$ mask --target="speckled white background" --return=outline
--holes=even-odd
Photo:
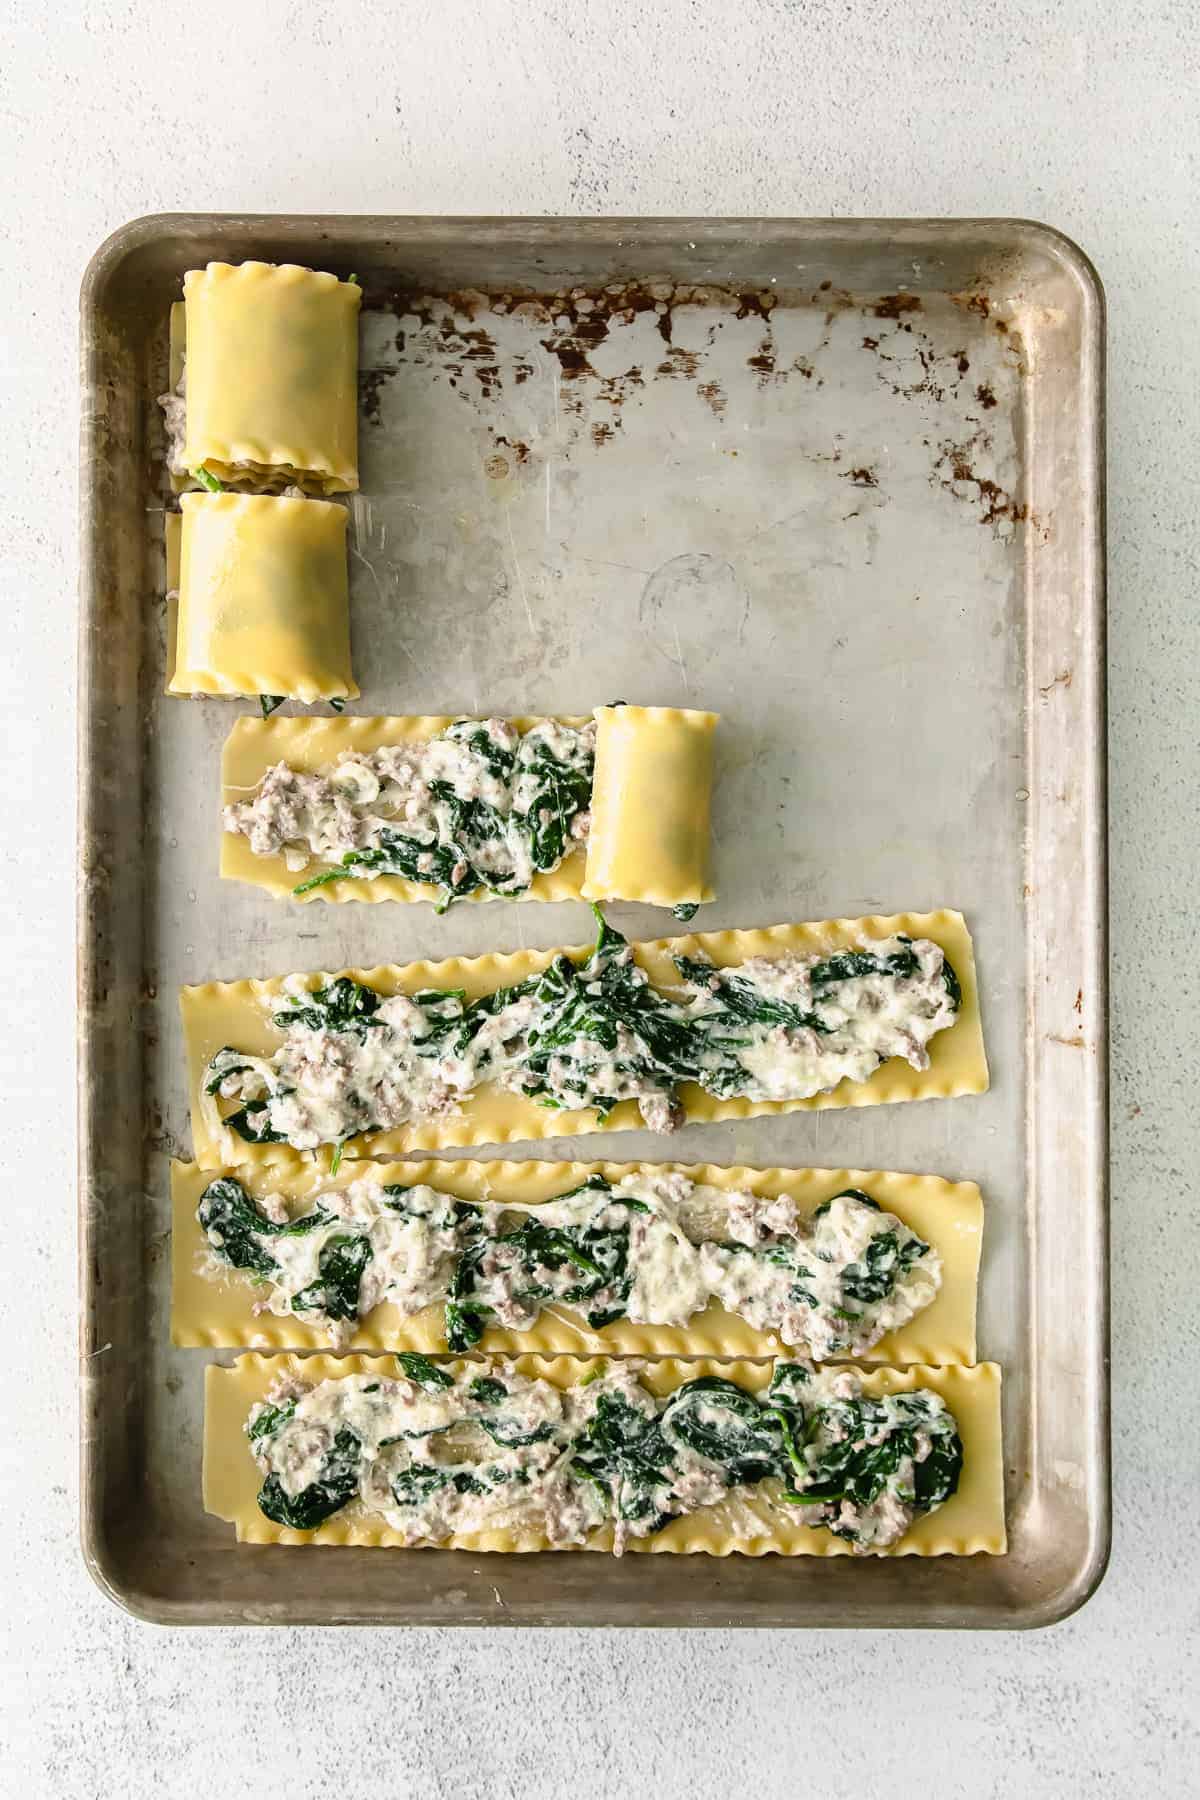
[[[185,7],[6,0],[0,7],[0,159],[6,186],[0,302],[5,461],[0,729],[6,751],[0,940],[18,974],[0,1050],[7,1372],[0,1398],[0,1791],[40,1796],[252,1795],[537,1796],[863,1794],[881,1781],[902,1796],[1180,1795],[1198,1790],[1197,1581],[1199,1212],[1195,1162],[1195,896],[1200,827],[1198,532],[1200,261],[1196,233],[1200,78],[1192,7],[1184,2],[834,0],[347,0],[318,10],[290,0]],[[180,209],[1037,215],[1073,234],[1099,263],[1111,306],[1115,1542],[1111,1572],[1095,1600],[1071,1622],[1035,1636],[740,1634],[173,1633],[132,1624],[93,1591],[76,1550],[74,1236],[71,1003],[77,288],[88,254],[112,228],[138,213]]]

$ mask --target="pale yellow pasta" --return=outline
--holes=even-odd
[[[688,935],[632,945],[635,957],[651,980],[667,988],[679,982],[672,954],[703,955],[724,967],[755,957],[825,954],[900,933],[937,942],[954,966],[961,986],[961,1004],[955,1023],[930,1040],[928,1069],[918,1070],[898,1057],[881,1064],[865,1082],[842,1081],[835,1089],[798,1100],[718,1099],[687,1083],[680,1092],[687,1121],[707,1121],[975,1094],[986,1090],[988,1082],[972,946],[962,914],[946,910]],[[195,1157],[202,1169],[237,1164],[298,1164],[304,1155],[286,1144],[247,1143],[224,1125],[211,1125],[203,1091],[205,1073],[214,1054],[225,1046],[269,1057],[283,1041],[271,1018],[286,977],[188,986],[181,993]],[[346,1156],[402,1154],[461,1145],[495,1144],[641,1127],[636,1102],[623,1100],[602,1123],[593,1111],[550,1111],[529,1097],[484,1083],[455,1112],[347,1140]],[[469,1001],[543,971],[560,951],[529,951],[346,971],[385,996],[431,988],[464,990]],[[322,985],[330,976],[317,973],[304,978],[310,990]],[[582,960],[588,951],[577,947],[570,953]]]
[[[217,262],[184,275],[184,318],[173,315],[172,383],[178,378],[180,354],[186,352],[186,434],[181,458],[189,471],[203,469],[226,485],[272,486],[299,485],[321,494],[358,489],[357,400],[359,285],[293,265],[248,262],[235,266]],[[178,344],[179,323],[183,324],[184,344]]]
[[[307,774],[333,764],[344,751],[365,756],[382,747],[418,742],[436,735],[454,722],[454,715],[435,716],[310,718],[296,717],[238,718],[224,746],[221,769],[223,806],[247,799],[270,768],[281,761]],[[289,870],[282,855],[255,855],[245,835],[222,832],[219,870],[223,877],[256,886],[280,898],[293,897],[295,887],[330,866],[315,859],[300,875]],[[440,898],[441,889],[393,875],[381,875],[368,880],[346,877],[296,896],[300,901],[429,902]],[[519,900],[550,901],[579,898],[583,879],[584,851],[578,848],[554,870],[537,873]],[[522,733],[541,721],[521,716],[511,721]],[[479,888],[464,898],[478,903],[495,897]],[[577,727],[587,723],[583,717],[567,717],[560,722]]]
[[[620,705],[597,709],[596,764],[584,896],[596,900],[621,899],[669,906],[704,903],[716,897],[708,876],[714,732],[718,714],[673,708]]]
[[[974,1362],[976,1294],[983,1221],[981,1194],[974,1184],[949,1182],[936,1177],[876,1171],[753,1168],[741,1166],[442,1160],[385,1164],[343,1163],[334,1176],[324,1160],[298,1169],[240,1167],[226,1170],[256,1200],[284,1198],[293,1217],[313,1210],[319,1196],[368,1176],[382,1185],[427,1185],[465,1200],[537,1207],[571,1191],[596,1174],[614,1183],[631,1174],[678,1171],[696,1183],[771,1199],[787,1193],[804,1217],[846,1187],[860,1188],[929,1243],[942,1259],[942,1286],[933,1302],[898,1330],[883,1336],[864,1360],[886,1364]],[[247,1276],[215,1263],[195,1214],[200,1198],[215,1173],[175,1161],[172,1165],[172,1340],[183,1347],[320,1350],[329,1336],[295,1314],[252,1313],[257,1290]],[[581,1313],[556,1302],[526,1332],[488,1326],[478,1348],[485,1353],[767,1356],[784,1346],[714,1301],[682,1327],[617,1321],[599,1330],[588,1327]],[[445,1353],[444,1314],[440,1304],[405,1318],[390,1301],[361,1320],[343,1348],[357,1350],[410,1350]]]
[[[317,500],[236,494],[183,494],[173,672],[168,689],[172,694],[277,695],[307,701],[358,696],[351,670],[346,545],[347,513],[339,504]]]
[[[243,1431],[249,1411],[280,1374],[314,1383],[350,1374],[396,1375],[398,1366],[389,1358],[315,1356],[307,1359],[247,1355],[228,1368],[207,1367],[203,1491],[206,1510],[235,1525],[238,1542],[259,1544],[401,1546],[401,1536],[355,1502],[312,1532],[301,1532],[273,1523],[260,1512],[255,1499],[262,1480]],[[1000,1403],[1000,1367],[988,1363],[972,1367],[863,1370],[863,1392],[873,1396],[925,1388],[940,1396],[955,1417],[963,1447],[963,1467],[958,1489],[941,1507],[916,1519],[903,1537],[875,1556],[999,1554],[1006,1550]],[[764,1483],[727,1501],[674,1520],[653,1537],[629,1540],[626,1550],[647,1553],[764,1554],[834,1556],[852,1554],[850,1546],[823,1528],[797,1524],[785,1501],[771,1501],[776,1484]],[[715,1374],[759,1392],[769,1385],[774,1364],[762,1362],[665,1359],[646,1365],[639,1378],[659,1396],[698,1376]],[[481,1552],[532,1552],[551,1548],[542,1536],[512,1529],[452,1536],[439,1547]],[[516,1372],[566,1388],[580,1382],[596,1365],[593,1359],[527,1356],[515,1360]],[[612,1530],[607,1526],[587,1540],[587,1550],[611,1550]]]

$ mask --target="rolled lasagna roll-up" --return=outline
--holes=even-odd
[[[695,905],[715,898],[709,875],[710,806],[713,775],[713,737],[718,714],[663,707],[618,705],[597,709],[596,769],[583,896],[590,899],[640,901],[664,906]]]
[[[235,266],[216,262],[184,275],[185,371],[182,445],[177,444],[171,463],[177,473],[201,470],[223,483],[257,487],[299,485],[321,494],[358,489],[357,426],[358,318],[362,289],[329,273],[252,261]]]
[[[175,664],[168,691],[177,694],[273,695],[311,701],[359,695],[351,672],[346,547],[347,516],[344,507],[324,501],[236,494],[183,494]]]

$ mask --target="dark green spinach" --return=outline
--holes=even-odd
[[[340,1234],[330,1238],[318,1254],[318,1279],[295,1295],[291,1304],[294,1312],[317,1311],[332,1320],[357,1320],[359,1313],[359,1294],[363,1273],[374,1255],[369,1238],[361,1235]]]
[[[396,1354],[396,1359],[405,1375],[420,1386],[431,1391],[444,1390],[454,1387],[454,1376],[421,1353],[413,1352],[401,1352]]]
[[[303,1236],[330,1221],[328,1213],[320,1210],[293,1221],[279,1223],[271,1220],[234,1177],[220,1177],[207,1184],[197,1207],[197,1218],[215,1254],[230,1265],[264,1277],[272,1277],[277,1271],[277,1264],[262,1239]]]
[[[314,1529],[354,1498],[359,1493],[362,1446],[357,1434],[344,1427],[337,1432],[315,1481],[295,1495],[286,1494],[277,1474],[269,1474],[258,1493],[258,1507],[268,1519],[295,1530],[306,1531]]]

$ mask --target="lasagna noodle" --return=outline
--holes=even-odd
[[[306,1359],[245,1355],[231,1367],[207,1367],[203,1478],[204,1505],[209,1512],[235,1525],[238,1541],[258,1544],[398,1546],[404,1541],[377,1516],[367,1515],[356,1502],[312,1532],[300,1532],[269,1521],[258,1509],[256,1497],[262,1479],[243,1432],[251,1405],[263,1397],[277,1374],[295,1375],[310,1383],[355,1373],[394,1377],[399,1371],[392,1358],[318,1356]],[[965,1456],[958,1490],[942,1507],[917,1519],[898,1543],[869,1554],[926,1556],[1001,1553],[1006,1549],[1000,1407],[1001,1377],[998,1365],[987,1363],[972,1367],[863,1370],[863,1391],[874,1396],[925,1388],[941,1396],[956,1418]],[[824,1528],[797,1524],[784,1503],[772,1504],[770,1483],[675,1520],[651,1538],[629,1540],[626,1547],[633,1552],[832,1556],[852,1554],[850,1546]],[[700,1360],[662,1359],[639,1372],[644,1383],[660,1396],[701,1375],[719,1375],[760,1393],[770,1384],[773,1362]],[[552,1548],[540,1535],[518,1530],[495,1530],[454,1536],[439,1546],[478,1552],[530,1552]],[[515,1371],[568,1389],[597,1365],[591,1359],[526,1355],[515,1360]],[[606,1527],[591,1536],[584,1549],[611,1550],[613,1529]]]
[[[283,1196],[294,1216],[312,1211],[321,1193],[344,1188],[370,1172],[381,1184],[426,1185],[464,1200],[537,1207],[562,1196],[598,1174],[615,1184],[627,1175],[680,1172],[696,1184],[749,1192],[768,1200],[787,1193],[806,1218],[825,1200],[849,1187],[860,1188],[929,1243],[942,1258],[942,1285],[932,1303],[895,1332],[883,1336],[863,1361],[893,1364],[974,1363],[976,1294],[984,1209],[978,1187],[928,1176],[846,1170],[762,1169],[738,1166],[497,1161],[433,1161],[372,1165],[343,1163],[336,1176],[314,1164],[299,1170],[236,1168],[226,1170],[256,1201]],[[177,1161],[172,1166],[172,1340],[185,1348],[322,1349],[329,1336],[297,1315],[252,1314],[256,1288],[249,1276],[214,1262],[195,1213],[213,1174]],[[580,1313],[557,1302],[542,1311],[528,1332],[489,1326],[479,1346],[481,1353],[606,1353],[616,1355],[762,1357],[787,1350],[773,1334],[761,1332],[714,1301],[682,1327],[617,1321],[599,1330],[590,1328]],[[445,1354],[444,1309],[437,1304],[405,1319],[389,1301],[361,1321],[345,1348],[363,1351],[408,1350]],[[216,1279],[201,1272],[211,1262]]]
[[[280,695],[308,702],[359,695],[351,673],[345,507],[326,501],[236,494],[189,493],[182,495],[174,669],[168,690],[173,694]]]
[[[597,709],[596,775],[583,895],[592,900],[622,899],[669,906],[707,902],[715,897],[709,877],[709,830],[716,714],[675,708],[620,705]]]
[[[216,262],[184,275],[184,344],[178,344],[179,314],[172,314],[171,380],[178,381],[180,354],[186,349],[186,435],[182,457],[188,470],[203,469],[225,484],[259,487],[300,485],[320,494],[358,489],[357,402],[359,285],[296,266],[249,262],[235,266]]]
[[[842,1082],[834,1089],[796,1101],[718,1099],[689,1083],[680,1089],[689,1123],[980,1093],[988,1084],[972,945],[962,914],[945,910],[927,914],[904,914],[688,935],[632,945],[636,958],[653,982],[665,987],[679,984],[671,954],[706,955],[719,966],[735,965],[753,957],[827,953],[901,933],[937,942],[952,962],[961,983],[962,1002],[956,1023],[931,1039],[929,1068],[920,1072],[898,1057],[883,1064],[863,1083]],[[182,989],[181,1002],[188,1057],[194,1153],[202,1169],[234,1164],[299,1164],[306,1155],[285,1144],[251,1144],[224,1126],[210,1128],[203,1078],[212,1056],[224,1046],[269,1057],[283,1040],[270,1014],[283,989],[283,978],[206,984]],[[635,1101],[622,1101],[601,1124],[594,1111],[559,1112],[494,1084],[482,1084],[453,1115],[414,1121],[396,1129],[363,1134],[345,1143],[344,1155],[377,1157],[456,1146],[509,1143],[642,1127]],[[348,972],[386,996],[429,988],[463,989],[470,1000],[544,970],[559,951],[524,951]],[[330,978],[320,973],[306,978],[311,989]],[[570,953],[582,959],[588,950],[576,948]]]
[[[334,763],[343,751],[365,756],[382,747],[417,742],[433,737],[454,722],[454,716],[447,716],[237,719],[222,753],[222,800],[225,805],[248,799],[266,772],[280,761],[308,774]],[[289,871],[282,855],[256,856],[244,835],[222,832],[220,875],[259,887],[280,898],[293,897],[295,887],[331,865],[314,859],[301,874]],[[296,896],[300,901],[433,901],[441,892],[436,886],[413,882],[394,874],[367,879],[347,877]],[[537,873],[529,889],[516,899],[550,901],[579,898],[583,877],[584,853],[581,847],[570,854],[555,870]],[[522,733],[541,721],[522,716],[511,721]],[[495,898],[484,890],[476,890],[464,898],[473,902]],[[586,718],[572,716],[560,722],[577,727],[587,724]]]

